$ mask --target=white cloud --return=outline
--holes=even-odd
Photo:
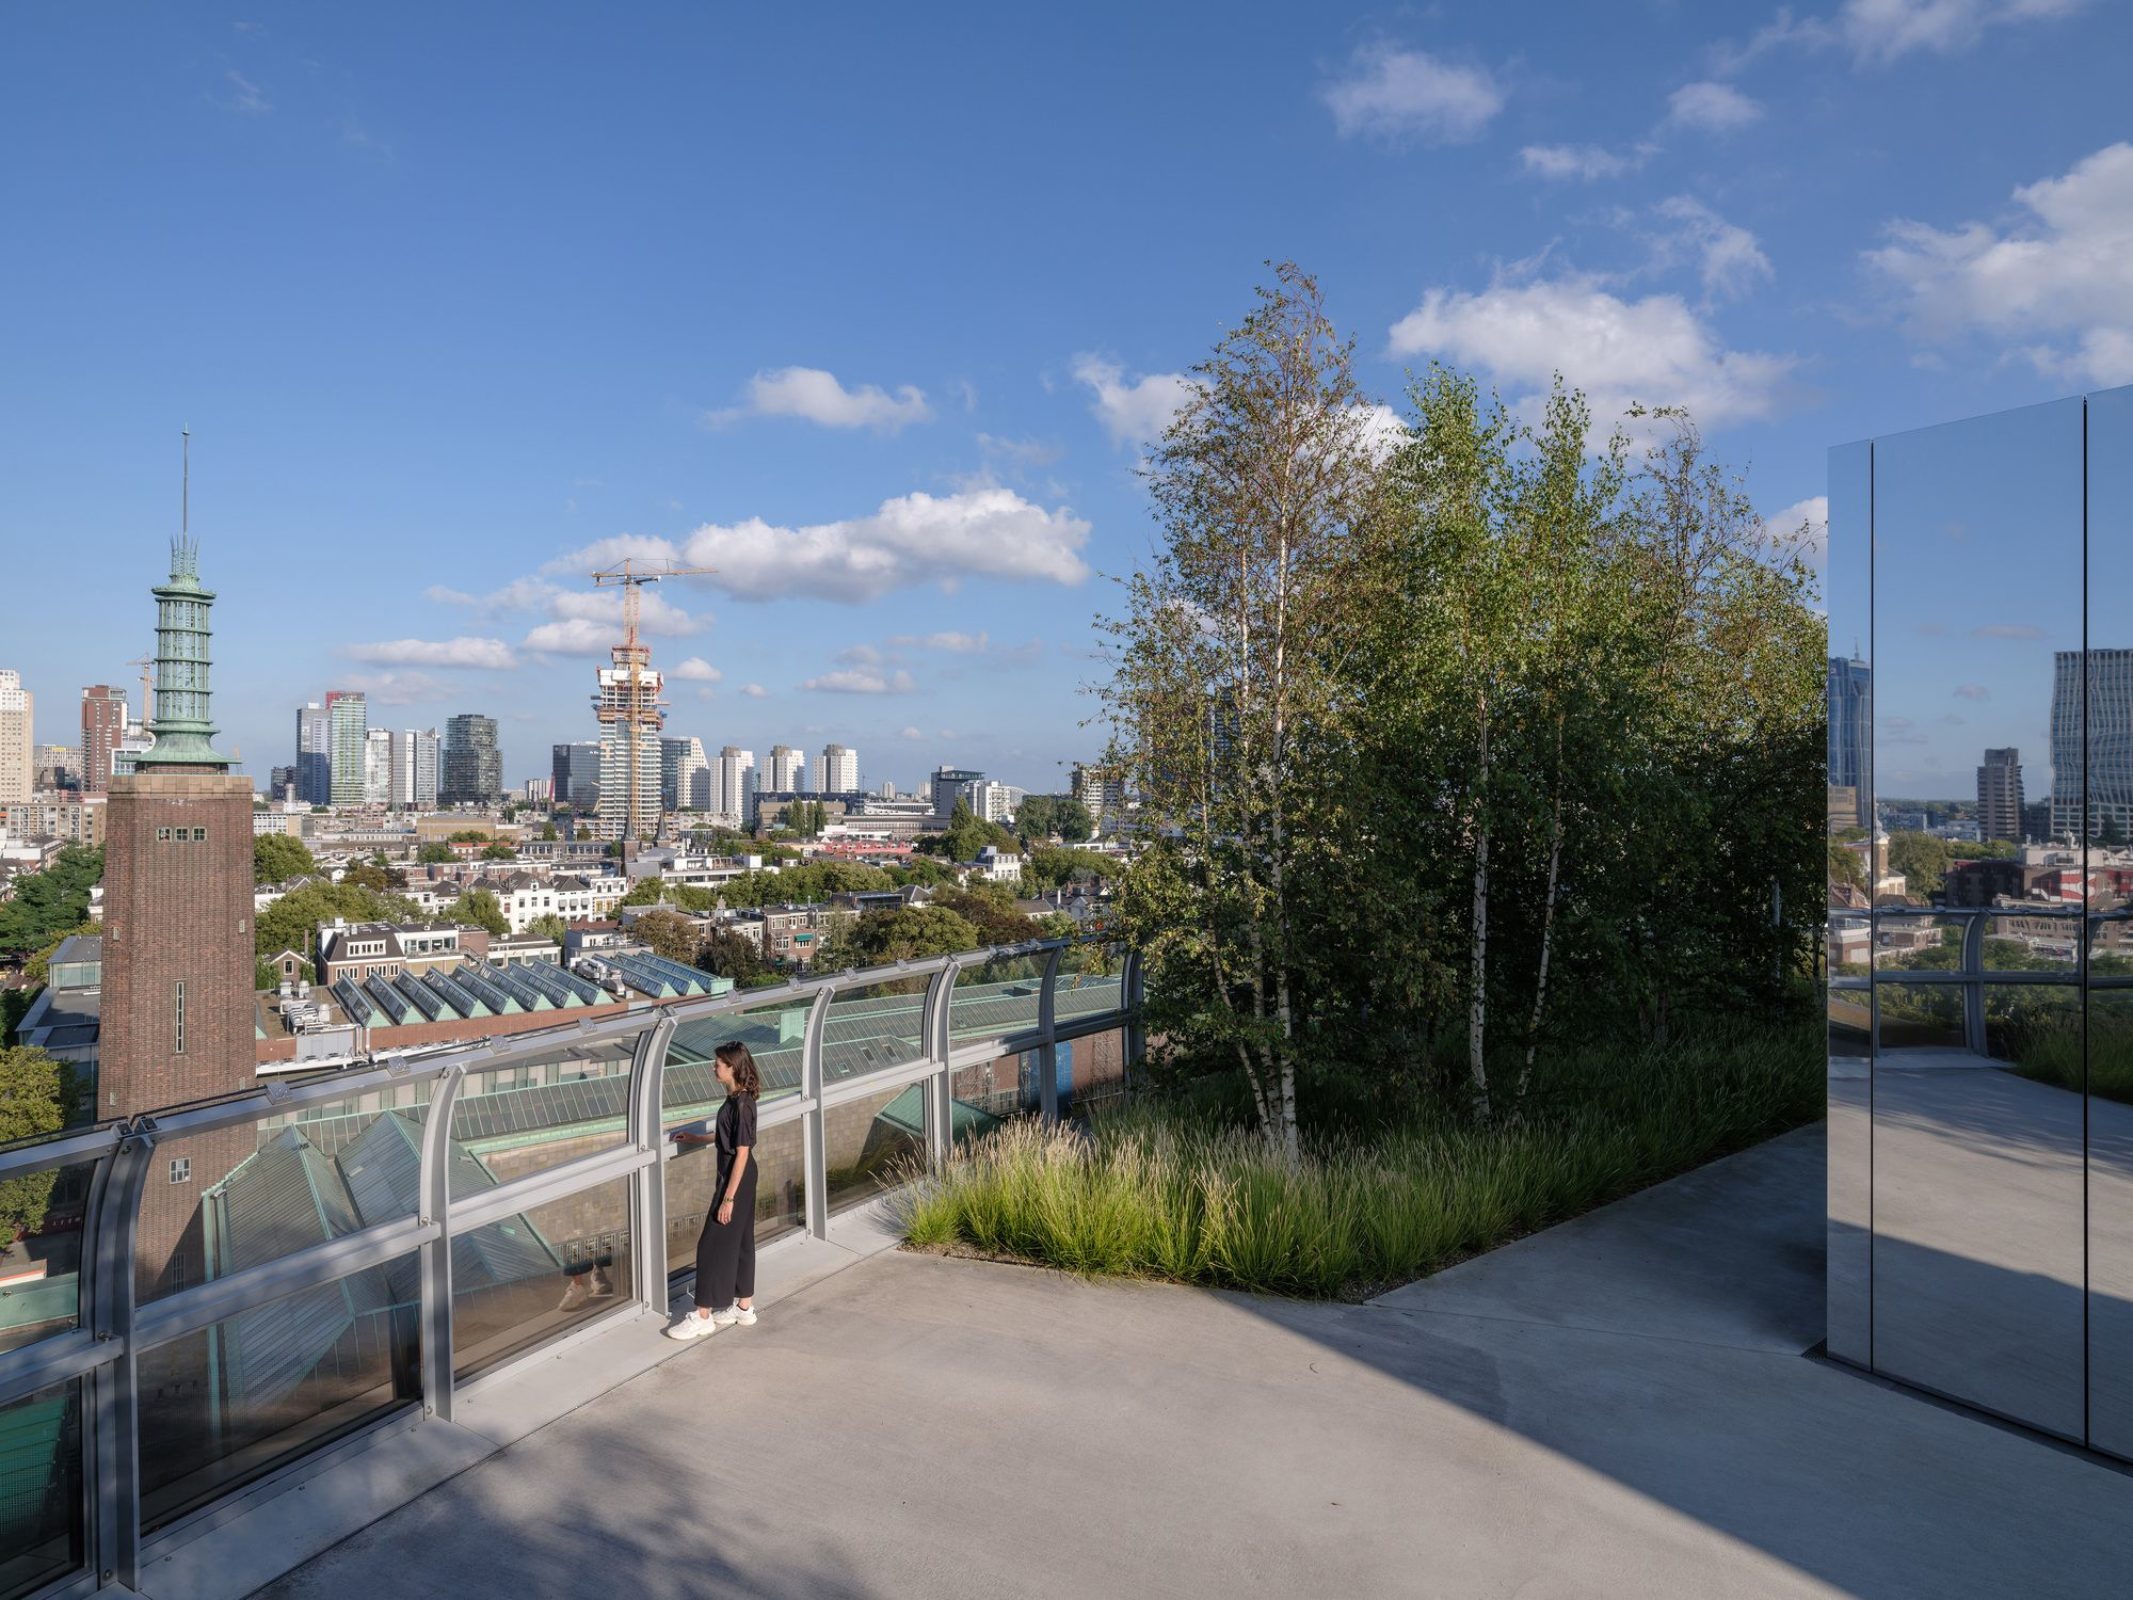
[[[1004,461],[1012,466],[1029,469],[1051,465],[1059,460],[1063,452],[1059,446],[1036,439],[1014,439],[981,432],[976,435],[976,441],[982,454],[990,460]]]
[[[1091,527],[1063,507],[1048,511],[1006,488],[986,486],[939,497],[920,492],[891,499],[866,516],[794,528],[753,518],[730,526],[706,524],[679,541],[631,539],[632,553],[715,570],[701,581],[750,601],[807,597],[856,602],[871,600],[897,589],[936,582],[950,588],[971,577],[1078,584],[1090,574],[1081,554]],[[616,541],[606,541],[551,565],[586,567],[611,557]]]
[[[709,683],[722,681],[723,672],[700,657],[692,657],[683,660],[666,674],[675,680]]]
[[[989,648],[989,635],[983,631],[976,634],[950,631],[921,636],[911,635],[897,635],[887,641],[890,645],[905,648],[923,648],[959,654],[982,654]]]
[[[1805,553],[1817,554],[1826,548],[1828,528],[1828,501],[1826,496],[1817,495],[1796,502],[1764,519],[1764,535],[1772,545],[1784,547],[1801,540]]]
[[[2086,0],[1846,0],[1836,24],[1860,63],[1885,64],[1917,50],[1949,55],[1975,45],[1989,27],[2062,18],[2082,8]]]
[[[752,682],[742,685],[739,692],[746,697],[756,699],[766,698],[768,692],[762,684]]]
[[[373,664],[457,668],[510,669],[518,665],[509,646],[500,639],[463,636],[443,641],[430,641],[410,638],[350,645],[343,652],[352,659]]]
[[[1972,701],[1988,701],[1991,697],[1990,689],[1984,684],[1971,682],[1960,684],[1953,691],[1954,697]]]
[[[800,686],[802,690],[849,694],[910,693],[916,686],[910,672],[899,670],[888,676],[875,668],[854,668],[828,673],[805,681]]]
[[[925,736],[920,729],[915,726],[906,726],[900,730],[899,737],[905,740],[914,741],[922,741]]]
[[[794,366],[757,373],[750,379],[742,405],[706,414],[706,422],[717,426],[749,415],[797,417],[830,428],[866,428],[893,433],[908,425],[929,420],[933,414],[922,390],[906,383],[893,396],[871,383],[849,390],[828,370]]]
[[[1358,49],[1345,76],[1325,86],[1321,95],[1332,112],[1341,136],[1366,135],[1389,139],[1414,134],[1433,142],[1454,142],[1474,138],[1501,111],[1505,98],[1486,69],[1451,64],[1417,50],[1403,50],[1379,43]]]
[[[2014,190],[2018,211],[2001,224],[1972,221],[1946,231],[1922,222],[1901,220],[1888,226],[1888,244],[1866,253],[1866,262],[1895,292],[1905,324],[1916,338],[1931,345],[1970,333],[2001,338],[2048,376],[2106,386],[2133,381],[2133,144],[2119,142],[2089,155],[2064,174]]]
[[[1763,107],[1726,83],[1709,80],[1687,84],[1676,90],[1669,98],[1669,121],[1677,125],[1709,132],[1730,132],[1753,123],[1763,116]]]
[[[217,102],[225,109],[244,115],[266,115],[273,107],[262,90],[233,68],[225,73],[225,80],[231,87],[229,95]]]
[[[840,651],[835,658],[838,662],[848,665],[872,665],[880,663],[884,658],[880,649],[870,644],[860,643]]]
[[[621,642],[620,629],[584,618],[575,618],[541,624],[530,630],[523,642],[523,648],[537,652],[555,654],[597,656],[606,654],[613,645]]]
[[[1094,396],[1091,409],[1116,444],[1152,442],[1162,436],[1177,413],[1189,403],[1198,389],[1193,379],[1178,373],[1145,374],[1128,382],[1119,364],[1086,353],[1073,359],[1072,376],[1090,389]]]
[[[342,680],[345,687],[361,691],[372,703],[394,706],[437,703],[445,700],[455,692],[451,685],[425,672],[415,671],[401,672],[390,671],[371,675],[356,675]]]
[[[1532,394],[1544,392],[1554,372],[1585,393],[1602,427],[1633,404],[1686,406],[1706,429],[1770,415],[1783,405],[1796,361],[1790,356],[1726,349],[1706,322],[1676,295],[1656,294],[1632,301],[1620,298],[1589,277],[1572,276],[1550,281],[1498,284],[1477,294],[1434,289],[1390,331],[1393,356],[1440,356],[1487,372],[1500,384]]]
[[[1406,441],[1407,431],[1404,421],[1392,407],[1381,403],[1353,405],[1347,414],[1358,426],[1362,448],[1375,460],[1382,462]]]
[[[1679,247],[1693,250],[1700,259],[1700,276],[1708,298],[1736,297],[1774,273],[1753,232],[1727,221],[1703,203],[1687,196],[1677,196],[1661,201],[1655,210],[1677,227],[1663,255]]]
[[[1527,172],[1546,179],[1592,181],[1623,176],[1642,166],[1647,152],[1643,149],[1632,155],[1620,154],[1595,145],[1530,145],[1521,150],[1521,159]]]

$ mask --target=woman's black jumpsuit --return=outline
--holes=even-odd
[[[755,1158],[757,1098],[746,1094],[729,1094],[715,1121],[716,1184],[698,1245],[694,1303],[698,1308],[725,1309],[739,1298],[753,1298],[754,1282],[757,1163]],[[737,1150],[744,1148],[749,1152],[729,1223],[720,1225],[717,1212],[728,1191]]]

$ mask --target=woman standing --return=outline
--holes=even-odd
[[[757,1167],[753,1159],[760,1077],[747,1044],[732,1040],[715,1050],[715,1074],[727,1093],[710,1135],[678,1130],[671,1136],[681,1145],[715,1144],[717,1156],[714,1202],[698,1242],[694,1311],[664,1330],[668,1336],[682,1341],[706,1336],[728,1325],[753,1325],[756,1189]]]

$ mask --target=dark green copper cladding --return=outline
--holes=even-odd
[[[226,772],[231,764],[210,742],[217,730],[210,720],[211,608],[216,596],[199,582],[197,543],[183,537],[172,541],[170,578],[153,590],[158,606],[154,714],[149,724],[154,746],[137,759],[135,771],[174,769]]]

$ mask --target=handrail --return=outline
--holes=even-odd
[[[82,1452],[85,1571],[70,1587],[133,1587],[143,1564],[138,1360],[144,1350],[194,1338],[211,1351],[232,1319],[412,1257],[413,1314],[406,1334],[417,1368],[409,1380],[433,1416],[449,1417],[455,1383],[453,1242],[548,1203],[626,1182],[631,1258],[638,1263],[637,1315],[663,1312],[666,1292],[662,1091],[669,1042],[680,1025],[783,1006],[805,1005],[800,1096],[766,1110],[766,1126],[800,1121],[807,1230],[819,1234],[828,1223],[827,1111],[909,1084],[922,1085],[928,1155],[945,1160],[952,1147],[955,1064],[980,1051],[1035,1052],[1041,1061],[1040,1115],[1059,1116],[1058,1043],[1111,1028],[1138,1047],[1141,964],[1113,939],[1044,939],[790,980],[776,986],[665,1002],[361,1064],[0,1149],[0,1179],[89,1165],[74,1324],[0,1354],[0,1407],[58,1388],[80,1409],[81,1427],[60,1436]],[[136,1304],[148,1195],[165,1193],[160,1177],[174,1151],[197,1160],[218,1135],[251,1157],[245,1127],[283,1118],[302,1130],[309,1112],[375,1095],[390,1107],[407,1085],[431,1086],[418,1136],[418,1193],[412,1213],[379,1220]],[[468,1158],[452,1130],[467,1075],[552,1060],[577,1048],[631,1046],[621,1142],[485,1189],[453,1196],[450,1180]],[[823,1059],[833,998],[887,982],[924,980],[916,1060],[825,1085]],[[958,977],[1015,958],[1041,961],[1037,1012],[989,1037],[957,1039],[952,1023]],[[1086,944],[1122,950],[1116,1005],[1062,1016],[1055,1000],[1069,950]],[[223,1403],[211,1365],[206,1416]],[[224,1175],[216,1171],[186,1194],[206,1194]],[[555,1129],[592,1129],[598,1122],[557,1121]],[[516,1360],[545,1359],[539,1344]]]

